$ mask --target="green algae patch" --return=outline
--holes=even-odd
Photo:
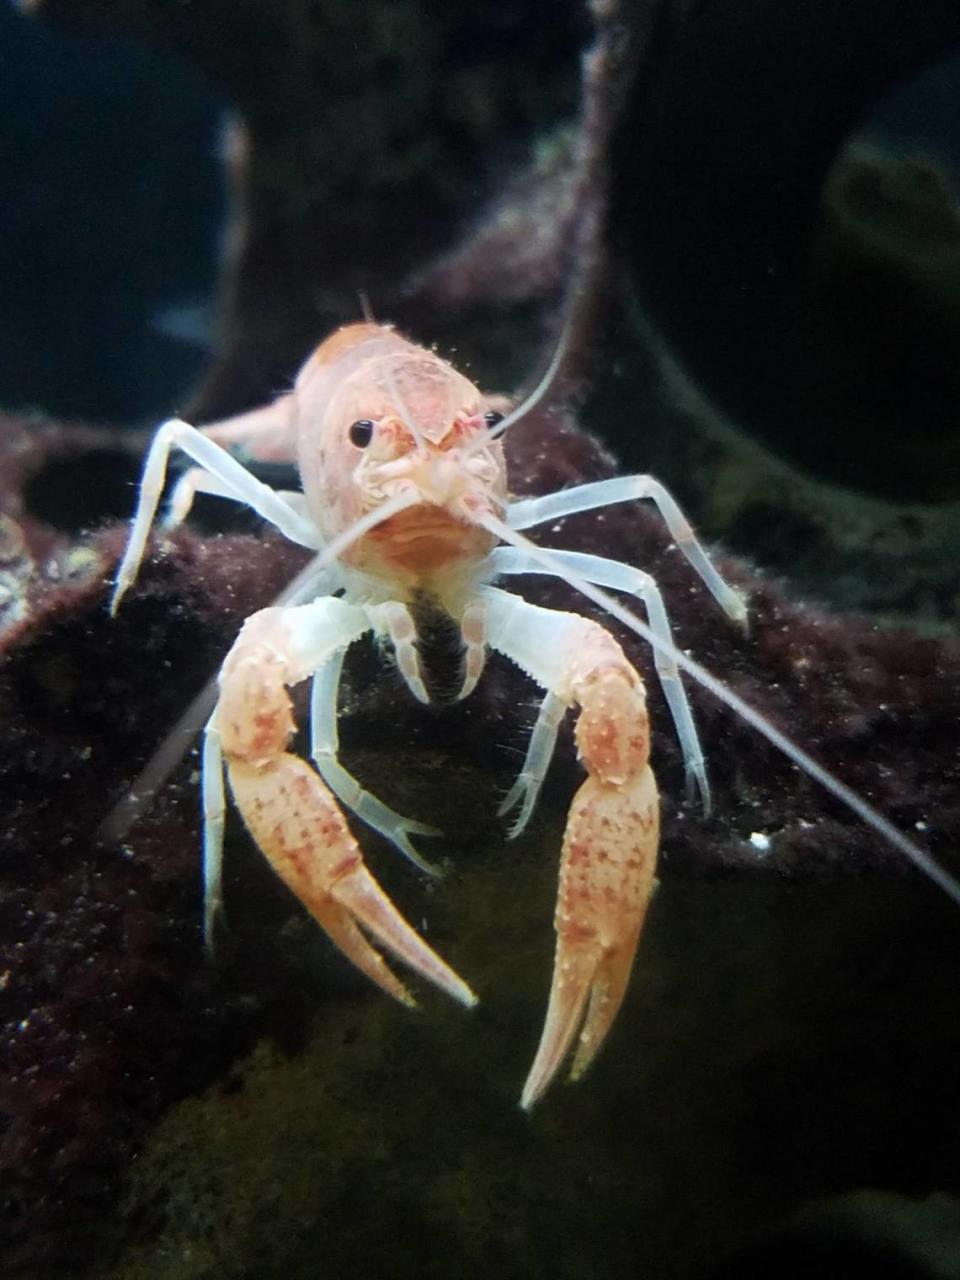
[[[516,1105],[542,1024],[552,953],[549,906],[556,856],[533,863],[529,846],[450,877],[428,900],[428,935],[477,990],[481,1005],[469,1013],[421,989],[421,1007],[413,1014],[377,995],[322,1004],[302,1048],[292,1055],[262,1041],[224,1083],[174,1107],[157,1126],[131,1173],[121,1216],[129,1245],[109,1280],[221,1280],[355,1275],[561,1277],[688,1275],[770,1226],[807,1198],[872,1183],[905,1189],[903,1170],[927,1186],[943,1185],[948,1172],[929,1160],[929,1125],[954,1123],[946,1112],[956,1048],[950,969],[941,964],[953,917],[935,910],[924,886],[800,886],[667,883],[655,898],[625,1009],[593,1070],[575,1087],[556,1086],[529,1118]]]

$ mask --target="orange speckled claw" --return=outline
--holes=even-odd
[[[409,1006],[416,1002],[366,937],[365,933],[418,974],[469,1008],[477,999],[464,981],[429,947],[402,916],[365,866],[361,852],[334,800],[318,774],[303,761],[285,753],[266,766],[253,767],[231,760],[228,770],[234,797],[248,827],[279,876],[285,881],[344,954],[385,992]]]
[[[603,783],[597,776],[588,778],[573,801],[564,841],[556,918],[557,946],[547,1015],[538,1050],[522,1093],[521,1106],[530,1110],[552,1082],[569,1051],[575,1035],[580,1032],[570,1077],[577,1080],[592,1062],[615,1019],[624,996],[654,880],[659,833],[659,800],[653,772],[648,768],[620,784]]]
[[[335,598],[292,609],[268,608],[248,619],[224,664],[216,721],[233,797],[249,831],[268,861],[347,957],[386,993],[409,1005],[414,999],[370,939],[437,987],[468,1007],[477,1001],[472,991],[404,919],[364,864],[362,853],[331,791],[315,768],[285,749],[293,732],[292,706],[286,686],[298,682],[311,669],[321,665],[329,649],[367,628],[355,608]]]

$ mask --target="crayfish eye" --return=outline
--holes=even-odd
[[[484,420],[489,429],[493,429],[503,421],[504,415],[497,411],[491,410],[484,413]]]
[[[375,428],[375,423],[368,419],[361,419],[353,422],[349,428],[348,435],[350,442],[358,448],[366,448],[371,442]]]

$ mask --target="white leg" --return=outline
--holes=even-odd
[[[461,635],[464,646],[464,673],[463,682],[456,701],[463,700],[473,691],[484,669],[486,653],[486,606],[483,600],[473,600],[464,609],[461,620]]]
[[[536,606],[516,595],[492,586],[486,586],[479,590],[488,607],[488,646],[507,656],[545,690],[554,694],[567,706],[572,705],[572,696],[568,688],[571,666],[583,645],[584,635],[597,626],[579,614]]]
[[[565,703],[554,694],[549,691],[542,701],[536,723],[531,736],[523,766],[514,783],[498,808],[498,813],[501,817],[519,804],[520,810],[509,830],[509,838],[513,839],[520,835],[527,825],[535,807],[554,752],[559,726],[567,709]]]
[[[215,944],[215,930],[222,913],[222,863],[225,810],[222,751],[215,712],[205,726],[202,755],[203,853],[204,911],[204,941],[207,951],[212,954]]]
[[[423,704],[429,704],[430,700],[422,674],[418,651],[416,646],[417,636],[414,620],[407,606],[397,601],[391,601],[379,605],[369,606],[368,611],[374,627],[378,632],[386,632],[394,648],[398,668],[414,697]]]
[[[164,423],[154,437],[145,464],[137,508],[126,551],[119,569],[110,610],[115,613],[122,597],[136,577],[163,488],[170,448],[178,447],[240,501],[244,502],[292,541],[314,549],[320,545],[318,535],[312,523],[298,514],[273,490],[258,480],[222,448],[191,426],[177,419]]]
[[[112,842],[120,842],[150,805],[153,798],[181,761],[186,750],[217,703],[217,680],[214,676],[197,696],[167,735],[131,786],[127,794],[113,809],[100,828],[101,837]],[[338,590],[342,585],[339,571],[336,565],[317,570],[315,559],[301,571],[274,603],[289,606],[303,603]]]
[[[659,588],[651,575],[615,560],[583,553],[551,549],[550,555],[558,561],[558,577],[564,564],[596,585],[630,593],[640,598],[645,605],[651,630],[672,649],[673,643],[670,626]],[[710,813],[711,799],[704,759],[696,727],[676,663],[668,652],[658,647],[653,649],[655,666],[674,724],[683,754],[688,796],[699,790],[705,813]],[[549,573],[546,567],[516,548],[499,547],[491,555],[491,567],[496,573],[509,574]]]
[[[678,547],[722,608],[735,622],[744,623],[747,617],[746,605],[739,593],[726,584],[699,543],[688,522],[670,493],[660,482],[649,476],[630,476],[589,483],[540,497],[521,500],[510,504],[506,518],[509,528],[520,530],[551,520],[617,503],[649,498],[653,501]]]
[[[167,529],[175,528],[187,518],[193,506],[197,493],[238,501],[238,497],[234,489],[213,476],[202,467],[192,467],[181,476],[174,487],[162,520],[163,527]],[[297,491],[275,491],[296,513],[306,520],[308,516],[304,493]]]
[[[183,474],[173,488],[162,522],[164,528],[172,529],[180,525],[188,516],[193,506],[195,497],[199,493],[227,498],[234,498],[234,491],[212,476],[204,468],[192,467]]]
[[[420,870],[433,875],[439,874],[438,869],[420,855],[409,839],[410,835],[441,835],[435,827],[402,816],[361,787],[357,780],[341,765],[338,758],[339,740],[337,720],[337,697],[344,655],[343,650],[335,655],[314,675],[311,692],[311,756],[326,784],[342,803],[366,823],[390,841]]]
[[[374,624],[370,610],[337,597],[325,596],[311,602],[296,606],[273,607],[262,610],[247,620],[225,663],[221,678],[221,685],[226,680],[231,659],[248,627],[257,626],[257,620],[269,615],[282,639],[284,656],[291,678],[286,682],[292,685],[320,670],[335,654],[343,652],[349,645],[371,630]]]

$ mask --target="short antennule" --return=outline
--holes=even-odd
[[[377,325],[377,321],[368,295],[366,291],[362,289],[358,291],[358,299],[361,311],[365,322],[370,325]]]

